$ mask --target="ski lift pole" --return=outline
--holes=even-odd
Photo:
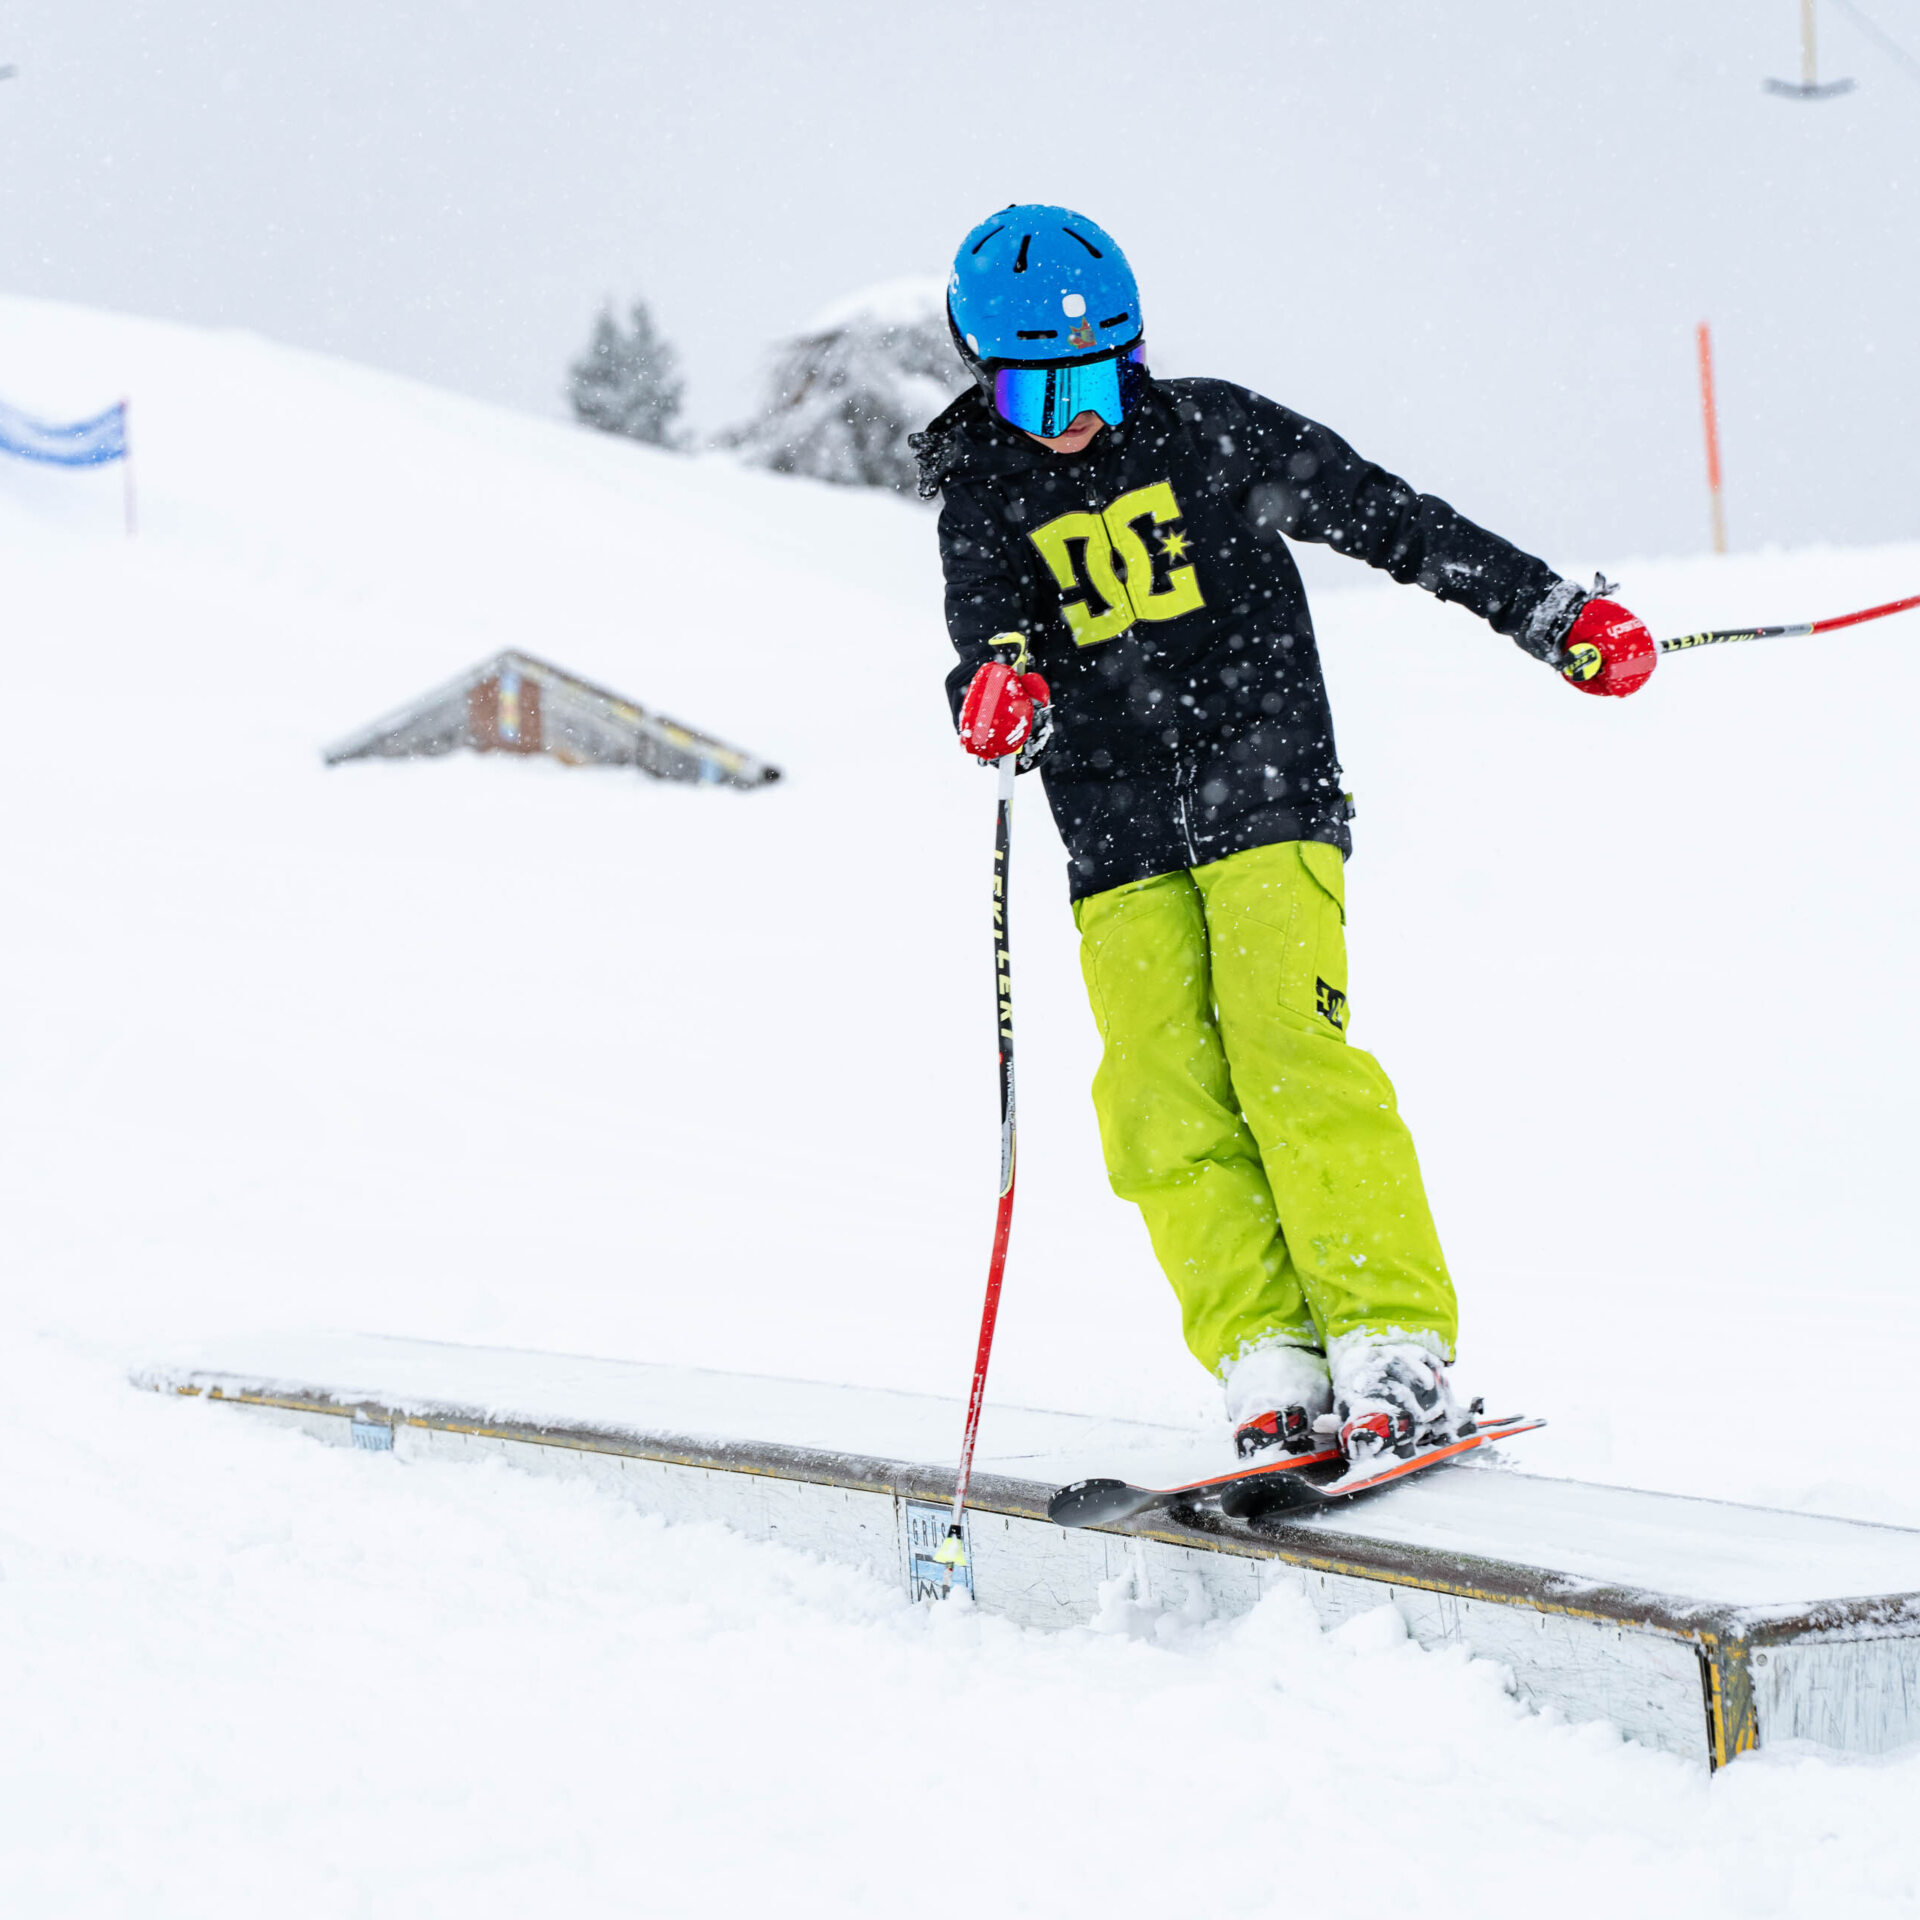
[[[949,1588],[955,1571],[967,1565],[963,1522],[1010,1237],[1016,1177],[1016,1108],[1009,933],[1008,925],[1011,828],[1018,752],[1005,755],[997,763],[998,777],[993,892],[993,933],[1000,1072],[1000,1188],[988,1275],[948,1533],[934,1557],[946,1567]]]
[[[1920,607],[1920,594],[1863,610],[1818,621],[1709,631],[1659,640],[1656,648],[1661,655],[1686,651],[1710,645],[1785,637],[1804,637],[1831,632]]]

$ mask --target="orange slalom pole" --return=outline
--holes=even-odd
[[[1722,479],[1710,329],[1705,321],[1697,325],[1697,347],[1710,497],[1713,552],[1723,555],[1727,552],[1722,486]]]

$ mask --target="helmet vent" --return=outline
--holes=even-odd
[[[1130,319],[1130,312],[1123,311],[1113,317],[1102,320],[1100,324],[1103,329],[1115,327]]]
[[[1062,230],[1084,247],[1094,259],[1100,259],[1104,257],[1102,251],[1091,242],[1070,227],[1063,226]]]
[[[1015,263],[1012,269],[1014,273],[1024,273],[1027,269],[1027,257],[1032,238],[1031,233],[1023,236]]]
[[[1016,337],[1022,340],[1056,339],[1059,332],[1055,329],[1045,329],[1043,330],[1017,330]]]
[[[980,240],[971,250],[972,254],[976,256],[989,241],[1004,229],[1004,227],[995,227]]]

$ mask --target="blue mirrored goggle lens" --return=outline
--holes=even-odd
[[[1128,375],[1145,360],[1143,344],[1122,355],[1110,356],[1097,361],[1036,367],[1003,367],[994,372],[994,403],[997,413],[1021,430],[1045,439],[1061,436],[1081,413],[1091,410],[1109,425],[1119,426],[1138,386]]]

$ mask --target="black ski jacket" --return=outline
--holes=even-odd
[[[1121,428],[1105,427],[1080,455],[1058,456],[999,420],[971,388],[915,439],[923,495],[945,494],[939,525],[948,626],[959,660],[946,682],[956,722],[966,686],[982,662],[1026,648],[1054,694],[1056,732],[1040,770],[1069,857],[1073,898],[1277,841],[1311,838],[1350,849],[1349,814],[1307,599],[1285,537],[1321,542],[1473,611],[1542,659],[1553,659],[1582,595],[1546,566],[1362,458],[1333,432],[1255,393],[1219,380],[1152,381]]]

